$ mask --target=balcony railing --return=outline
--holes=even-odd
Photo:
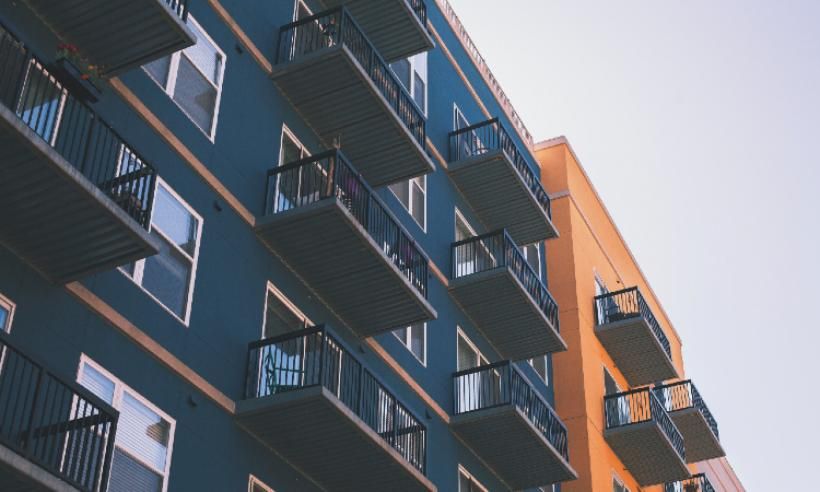
[[[714,488],[708,479],[705,474],[697,474],[689,478],[684,480],[666,483],[664,486],[664,492],[715,492]]]
[[[16,347],[5,332],[0,332],[0,443],[73,486],[83,491],[104,491],[107,487],[118,416],[117,411],[76,383],[64,380],[50,372]]]
[[[177,15],[183,22],[187,22],[188,14],[188,0],[164,0],[169,9],[177,14]]]
[[[648,387],[605,396],[604,401],[606,424],[606,429],[614,429],[644,422],[655,421],[669,440],[681,458],[685,458],[684,442],[681,434],[653,392]]]
[[[516,168],[527,187],[545,212],[551,219],[551,203],[547,193],[542,186],[540,178],[533,171],[524,155],[498,118],[495,118],[449,133],[449,162],[454,162],[482,155],[491,151],[501,150]]]
[[[453,243],[451,247],[452,255],[452,278],[456,279],[502,267],[509,268],[556,330],[559,331],[558,306],[546,287],[506,230],[500,230]]]
[[[310,387],[321,386],[330,392],[361,419],[416,469],[425,474],[426,462],[426,427],[386,388],[362,364],[352,353],[342,346],[326,326],[319,326],[251,343],[249,349],[246,395],[249,399],[271,396]],[[307,420],[304,425],[312,425]]]
[[[407,0],[411,8],[416,15],[422,25],[427,29],[428,23],[428,19],[427,8],[426,4],[424,0]]]
[[[667,412],[673,412],[690,408],[695,408],[701,413],[715,436],[719,438],[718,426],[716,421],[695,386],[690,380],[678,382],[654,387],[655,395],[662,404]]]
[[[119,134],[84,103],[76,97],[51,73],[46,65],[0,24],[0,102],[87,179],[93,183],[145,229],[149,226],[156,172],[142,157],[121,138]]]
[[[454,389],[455,415],[484,410],[506,405],[513,405],[522,411],[532,423],[564,458],[568,461],[567,432],[566,428],[550,406],[534,389],[523,374],[509,360],[458,372],[453,375]]]
[[[354,57],[419,145],[426,149],[426,121],[423,113],[350,14],[345,7],[338,7],[297,21],[286,25],[280,29],[277,57],[277,64],[296,61],[305,56],[336,46],[345,46]]]
[[[670,342],[637,287],[633,287],[622,290],[603,294],[595,297],[596,307],[596,318],[598,326],[641,316],[648,324],[662,346],[664,351],[670,359],[672,358]]]
[[[381,248],[383,252],[411,283],[423,297],[427,298],[428,265],[429,259],[416,245],[410,234],[406,231],[369,186],[355,170],[340,151],[334,150],[271,169],[268,174],[265,214],[270,215],[280,213],[330,198],[337,198]]]

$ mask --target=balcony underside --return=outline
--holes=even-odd
[[[630,386],[636,387],[678,377],[675,367],[648,323],[640,315],[602,325],[596,326],[595,333],[624,376]]]
[[[494,150],[483,154],[448,164],[448,173],[488,231],[506,228],[518,244],[525,245],[547,239],[558,237],[558,233],[545,210],[541,207],[513,164],[501,150]]]
[[[577,475],[573,468],[526,417],[521,411],[511,405],[507,405],[454,416],[451,421],[452,427],[468,446],[502,478],[504,482],[515,490],[527,489],[575,479]]]
[[[263,241],[289,265],[361,338],[368,337],[399,327],[436,318],[436,312],[426,299],[418,292],[338,199],[332,198],[262,218],[257,220],[257,233]]]
[[[353,17],[385,60],[391,62],[422,52],[432,49],[435,43],[430,35],[406,0],[322,0],[327,9],[343,5],[350,11]]]
[[[159,243],[115,203],[88,180],[10,111],[4,105],[0,110],[0,243],[11,250],[48,278],[57,283],[66,283],[95,272],[109,269],[155,254],[159,251]]]
[[[311,387],[256,399],[237,402],[237,417],[241,425],[263,442],[272,447],[287,460],[315,480],[327,490],[342,491],[385,490],[408,491],[435,491],[436,487],[420,472],[404,459],[373,430],[323,387]]]
[[[361,66],[343,44],[300,57],[294,62],[274,67],[273,80],[293,106],[320,137],[328,149],[338,143],[357,170],[371,186],[378,187],[433,172],[435,167],[423,148],[419,145]]]
[[[0,491],[9,492],[79,492],[76,488],[63,481],[0,443]]]
[[[684,439],[687,462],[692,463],[725,456],[726,454],[721,445],[719,439],[715,436],[702,413],[694,408],[689,408],[672,412],[671,411],[670,415]]]
[[[521,360],[567,349],[566,344],[552,324],[538,307],[517,278],[505,266],[495,269],[473,274],[450,281],[450,292],[483,334],[489,340],[499,353],[502,359]]]
[[[25,0],[35,13],[65,42],[75,45],[93,63],[101,67],[106,76],[112,76],[140,66],[190,46],[196,42],[195,36],[177,15],[167,7],[164,0]]]
[[[690,477],[690,472],[685,463],[656,422],[648,421],[611,429],[605,430],[605,438],[625,466],[635,478],[641,486],[646,486],[684,479]]]

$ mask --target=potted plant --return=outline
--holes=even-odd
[[[55,77],[78,98],[91,103],[97,102],[100,92],[99,85],[102,81],[99,67],[91,63],[81,54],[76,46],[71,44],[59,44],[56,59],[50,68]]]

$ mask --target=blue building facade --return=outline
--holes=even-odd
[[[31,0],[0,4],[0,117],[0,338],[0,435],[3,490],[156,490],[294,490],[555,490],[576,475],[567,459],[565,428],[554,413],[549,353],[567,349],[559,333],[557,309],[546,284],[544,241],[557,235],[527,134],[471,46],[446,1],[332,1],[158,0],[54,3]]]

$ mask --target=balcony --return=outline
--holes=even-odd
[[[426,121],[424,115],[346,9],[336,8],[281,27],[278,54],[272,78],[297,111],[315,131],[328,147],[341,145],[370,185],[379,187],[432,172],[435,166],[426,151]]]
[[[153,168],[92,110],[78,99],[53,76],[45,65],[7,31],[0,27],[0,211],[0,242],[52,281],[66,283],[98,271],[109,269],[155,254],[159,251],[159,242],[148,233],[156,174]]]
[[[272,169],[268,174],[265,216],[257,220],[256,233],[276,253],[361,337],[369,337],[392,329],[435,318],[436,312],[427,300],[428,258],[339,150],[335,150]]]
[[[569,464],[567,445],[567,430],[548,403],[537,393],[526,378],[509,360],[458,372],[453,375],[455,410],[451,425],[460,438],[511,487],[516,490],[534,488],[577,478],[577,474]]]
[[[673,420],[683,436],[685,442],[687,462],[692,463],[725,456],[725,452],[720,443],[717,423],[695,386],[690,380],[654,387],[655,394]]]
[[[664,486],[664,492],[715,492],[715,489],[707,478],[705,474],[696,474],[689,479],[673,482],[666,483]]]
[[[559,334],[558,306],[537,274],[529,264],[505,229],[453,243],[451,247],[452,277],[449,287],[451,294],[504,359],[521,360],[553,352],[566,350],[567,346]]]
[[[606,425],[604,437],[626,467],[630,471],[641,486],[646,486],[690,478],[690,473],[685,461],[684,440],[677,428],[649,387],[605,396],[604,401]]]
[[[63,42],[74,45],[89,62],[99,67],[105,76],[114,76],[195,44],[196,38],[186,25],[188,13],[187,0],[24,0],[35,13],[48,25]]]
[[[518,244],[529,244],[559,236],[551,220],[550,199],[541,184],[540,177],[535,174],[521,151],[498,119],[494,119],[449,133],[449,159],[447,171],[453,181],[482,222],[490,231],[506,227]]]
[[[633,287],[615,292],[608,293],[595,297],[596,305],[596,326],[595,333],[626,379],[630,386],[639,386],[679,377],[673,364],[670,344],[668,339],[637,287]]]
[[[328,8],[333,8],[344,5],[357,20],[363,30],[386,61],[391,62],[434,48],[434,42],[427,29],[427,8],[424,0],[323,0],[323,4]]]
[[[59,378],[32,359],[13,342],[7,333],[0,331],[0,352],[2,356],[2,370],[0,374],[0,483],[4,492],[24,492],[46,490],[65,492],[104,492],[108,481],[118,416],[117,411],[76,383]]]
[[[252,343],[249,347],[246,399],[237,403],[237,414],[240,424],[256,437],[279,452],[287,461],[302,470],[327,490],[378,490],[435,491],[436,487],[425,477],[427,431],[425,426],[379,382],[327,327],[319,326]]]

